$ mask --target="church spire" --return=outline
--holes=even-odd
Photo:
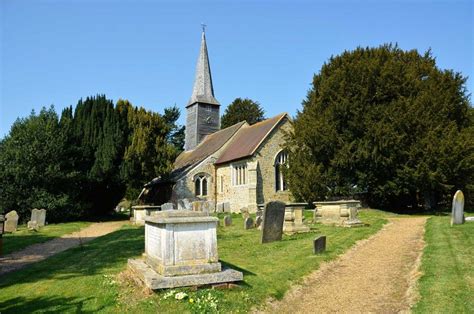
[[[186,107],[188,107],[195,103],[207,104],[216,105],[220,105],[218,101],[214,98],[214,92],[212,82],[211,72],[208,55],[205,33],[205,26],[206,25],[202,24],[203,29],[202,31],[201,46],[196,68],[196,72],[193,90],[192,95]]]

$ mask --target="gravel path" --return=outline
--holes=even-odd
[[[94,223],[87,227],[79,231],[64,235],[61,237],[45,242],[36,244],[29,246],[22,250],[12,253],[0,258],[0,275],[23,268],[27,265],[43,260],[53,255],[66,250],[70,248],[78,246],[82,243],[88,242],[96,238],[107,234],[117,230],[122,226],[128,222],[126,221],[116,221],[112,222]]]
[[[290,313],[365,312],[379,312],[388,313],[409,311],[416,297],[415,286],[419,275],[418,268],[424,244],[423,237],[426,218],[394,218],[379,232],[368,239],[359,242],[350,250],[334,261],[322,264],[319,270],[315,271],[306,278],[302,285],[294,286],[281,301],[269,302],[266,310],[270,313]]]

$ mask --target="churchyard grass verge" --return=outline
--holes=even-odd
[[[474,250],[474,222],[466,222],[461,225],[450,226],[450,215],[445,216],[434,216],[428,219],[426,226],[425,245],[421,267],[422,275],[418,283],[420,299],[414,308],[414,313],[427,313],[431,312],[444,313],[474,313]],[[473,212],[464,214],[468,216],[474,216]]]
[[[88,222],[68,222],[70,223],[49,224],[41,228],[37,231],[27,229],[26,225],[19,225],[17,231],[13,233],[7,233],[3,235],[3,254],[8,254],[25,248],[33,244],[42,243],[64,235],[78,231],[83,228],[87,227],[90,223]]]
[[[238,215],[233,215],[233,225],[229,227],[218,227],[219,258],[224,266],[229,266],[244,273],[244,282],[237,288],[225,290],[202,289],[195,291],[188,288],[173,289],[172,293],[168,290],[150,293],[135,285],[126,275],[127,258],[138,258],[144,250],[144,236],[143,227],[126,226],[119,230],[85,244],[83,248],[73,248],[0,279],[0,313],[17,312],[53,311],[64,312],[88,311],[145,313],[157,311],[195,313],[230,312],[246,312],[265,303],[268,298],[280,299],[293,283],[300,282],[303,277],[319,267],[321,262],[333,259],[344,252],[358,240],[366,238],[379,230],[386,221],[387,214],[373,210],[366,210],[360,212],[360,218],[371,226],[356,228],[348,228],[324,226],[319,224],[311,225],[315,232],[283,237],[282,241],[260,245],[261,232],[256,229],[244,230],[243,219]],[[312,240],[321,233],[327,236],[327,251],[320,255],[312,255]],[[307,219],[311,217],[311,213],[307,212]]]

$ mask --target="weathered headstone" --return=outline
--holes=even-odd
[[[4,232],[14,232],[18,229],[17,228],[19,217],[16,211],[13,210],[6,214],[5,216],[6,222],[5,220]]]
[[[453,198],[452,209],[451,225],[459,224],[463,224],[464,222],[464,196],[462,191],[458,190],[455,194]]]
[[[218,203],[217,206],[216,212],[219,213],[223,213],[224,211],[224,207],[223,203]]]
[[[283,227],[285,211],[285,203],[278,201],[274,201],[266,203],[263,215],[263,222],[261,243],[267,243],[281,240],[282,238]]]
[[[30,221],[36,221],[38,227],[42,227],[45,226],[46,218],[46,210],[44,209],[37,210],[36,208],[32,210],[31,217]]]
[[[229,213],[231,212],[230,203],[228,202],[224,202],[223,205],[223,210],[225,213]]]
[[[467,217],[466,216],[465,221],[474,221],[474,216],[469,216],[471,217]]]
[[[257,216],[255,222],[255,224],[256,228],[257,228],[261,229],[261,225],[263,221],[263,220],[262,216]]]
[[[36,221],[28,221],[27,226],[27,227],[29,230],[33,230],[38,231],[39,229],[39,227]]]
[[[231,226],[232,224],[232,217],[230,215],[226,215],[224,218],[224,226]]]
[[[163,211],[172,210],[176,209],[174,207],[174,204],[172,203],[165,203],[161,205],[161,210]]]
[[[244,227],[246,230],[254,228],[254,222],[252,218],[251,217],[247,217],[244,222]]]
[[[313,246],[313,252],[314,254],[318,254],[324,252],[326,248],[326,236],[321,236],[319,237],[314,239]]]

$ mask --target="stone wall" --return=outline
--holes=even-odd
[[[257,209],[257,204],[263,203],[274,200],[285,202],[291,201],[292,197],[290,191],[276,191],[275,180],[275,170],[274,163],[276,155],[282,150],[282,146],[284,142],[284,132],[291,130],[292,126],[288,119],[284,119],[277,128],[275,128],[252,157],[218,166],[216,171],[217,175],[216,181],[217,185],[217,203],[230,202],[230,207],[232,212],[238,212],[243,208],[253,212]],[[232,182],[231,173],[233,164],[245,163],[247,163],[247,184],[240,186],[232,186]],[[221,180],[223,181],[221,192]]]

